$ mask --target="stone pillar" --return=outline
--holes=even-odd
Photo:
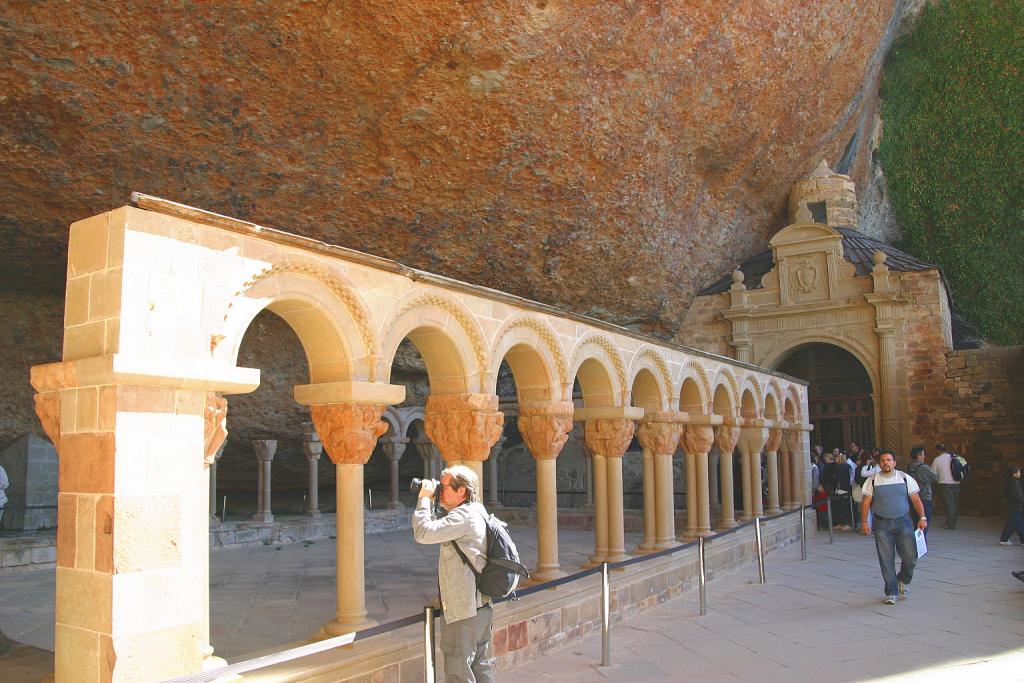
[[[413,442],[422,461],[423,465],[423,479],[437,479],[435,469],[435,461],[437,460],[439,452],[436,445],[428,439],[416,439]]]
[[[308,476],[308,493],[306,503],[305,515],[314,518],[320,517],[321,513],[318,508],[318,464],[323,448],[315,428],[312,422],[304,422],[303,427],[303,451],[307,460]]]
[[[789,456],[791,471],[792,491],[794,508],[810,502],[804,490],[810,484],[806,480],[803,464],[804,459],[801,446],[801,432],[796,429],[788,429],[783,432],[783,437]]]
[[[743,458],[744,468],[744,509],[743,520],[748,521],[753,518],[764,516],[762,492],[761,461],[761,452],[768,437],[768,431],[764,426],[764,420],[747,420],[747,424],[752,423],[759,426],[746,426],[742,428],[739,444]]]
[[[688,524],[686,539],[690,540],[695,537],[711,535],[709,453],[715,442],[715,432],[708,418],[713,416],[690,416],[691,424],[687,425],[682,437],[682,444],[689,460],[692,456],[694,467],[693,480],[694,492],[691,504],[691,495],[688,491]],[[694,422],[701,417],[705,423],[699,424]],[[692,537],[690,533],[691,518],[693,527]]]
[[[636,550],[643,552],[668,548],[676,544],[675,529],[673,472],[672,458],[677,449],[687,416],[684,412],[648,412],[640,423],[637,436],[643,449],[644,463],[644,538]],[[687,488],[688,504],[690,492]]]
[[[733,454],[740,435],[740,428],[731,424],[722,424],[716,428],[716,445],[719,449],[720,459],[721,499],[721,516],[719,528],[726,529],[736,526],[734,506]]]
[[[252,516],[252,520],[267,524],[273,523],[273,518],[271,500],[271,467],[277,446],[277,440],[252,440],[251,442],[259,466],[257,512]]]
[[[527,447],[535,459],[536,467],[538,557],[537,567],[531,578],[538,582],[551,580],[566,575],[560,568],[558,554],[556,460],[567,440],[572,427],[574,407],[572,401],[550,401],[552,402],[521,403],[518,424],[519,430]]]
[[[717,513],[721,510],[719,477],[720,465],[720,454],[717,451],[709,453],[708,461],[709,469],[709,497],[711,510]]]
[[[767,440],[764,447],[766,454],[768,485],[768,505],[766,511],[766,515],[778,515],[782,511],[780,504],[778,461],[778,453],[782,438],[782,430],[776,427],[769,430]]]
[[[380,436],[387,431],[388,425],[380,419],[385,405],[352,403],[310,405],[311,416],[329,457],[336,467],[337,514],[336,519],[336,618],[324,626],[324,631],[332,636],[345,634],[371,623],[366,617],[364,578],[364,527],[363,470]]]
[[[574,427],[570,437],[580,442],[580,447],[583,454],[583,471],[585,495],[584,509],[594,509],[594,490],[593,465],[592,454],[585,444],[584,429],[583,423],[574,422]]]
[[[164,680],[224,664],[212,654],[209,633],[209,470],[225,437],[226,401],[212,391],[181,389],[182,378],[158,374],[146,375],[138,364],[127,377],[100,359],[86,359],[88,364],[71,361],[32,368],[36,413],[60,457],[56,551],[54,626],[56,683],[76,683],[80,681]],[[251,372],[231,372],[221,376],[234,391],[255,388]]]
[[[896,453],[904,453],[901,435],[901,424],[898,412],[898,388],[895,384],[896,366],[894,330],[892,327],[877,327],[876,331],[879,341],[879,356],[881,407],[881,427],[882,447],[891,449]]]
[[[388,509],[403,509],[404,507],[399,500],[399,466],[400,460],[406,449],[410,439],[397,437],[381,437],[379,441],[385,456],[389,459],[390,479]]]
[[[585,430],[586,443],[594,455],[595,481],[599,476],[597,470],[602,464],[605,468],[604,479],[604,506],[607,516],[607,552],[602,561],[615,562],[627,559],[624,546],[623,490],[622,479],[622,458],[632,439],[635,428],[634,420],[627,418],[587,419]],[[598,507],[594,514],[601,513],[599,500],[595,503]],[[595,549],[595,557],[600,555],[599,549]],[[619,407],[615,412],[624,413]],[[601,492],[599,488],[596,492],[600,497]]]
[[[488,460],[488,475],[487,479],[488,489],[488,497],[484,505],[489,509],[494,509],[503,507],[499,497],[498,474],[498,458],[501,453],[506,437],[500,436],[491,449],[491,454]]]
[[[223,441],[220,446],[212,456],[212,460],[209,465],[209,477],[210,479],[209,500],[210,522],[211,526],[218,526],[221,521],[216,513],[217,509],[217,498],[216,494],[217,488],[217,464],[219,460],[223,455],[224,446]],[[210,460],[210,455],[207,459]]]
[[[459,394],[428,397],[424,415],[425,430],[430,439],[437,445],[441,455],[448,466],[462,464],[474,470],[481,485],[483,481],[482,462],[489,458],[491,448],[501,435],[505,417],[498,409],[498,396],[489,394]]]
[[[780,483],[782,504],[781,506],[783,510],[791,510],[796,508],[793,498],[792,471],[792,464],[786,440],[780,431],[779,455],[780,467]]]

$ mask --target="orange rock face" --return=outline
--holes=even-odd
[[[831,0],[754,3],[559,0],[302,2],[295,1],[34,3],[11,0],[0,11],[0,234],[6,253],[1,286],[61,286],[69,222],[123,204],[133,189],[396,259],[410,265],[498,288],[664,336],[672,336],[696,289],[755,251],[779,226],[790,185],[823,158],[834,164],[874,104],[878,64],[893,23],[894,0]]]

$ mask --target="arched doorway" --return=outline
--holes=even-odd
[[[871,379],[863,365],[852,353],[832,344],[812,343],[798,347],[778,362],[777,370],[809,382],[808,393],[809,418],[814,427],[811,436],[812,445],[821,445],[827,450],[837,446],[843,448],[852,442],[868,448],[875,446],[874,404]]]

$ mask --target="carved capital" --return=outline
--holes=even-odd
[[[674,419],[678,414],[659,412],[650,413],[641,421],[637,430],[637,438],[644,449],[658,455],[672,455],[678,447],[681,436],[685,430],[685,426],[680,419]]]
[[[218,452],[223,445],[228,433],[226,427],[227,400],[214,392],[206,392],[206,403],[204,413],[204,436],[205,440],[204,449],[204,461],[208,466],[216,462]]]
[[[251,444],[254,450],[256,457],[259,462],[266,462],[273,461],[278,443],[277,440],[251,440]]]
[[[312,422],[305,422],[302,424],[303,434],[303,451],[307,460],[319,460],[322,453],[323,447],[318,434]]]
[[[764,446],[765,451],[769,453],[777,453],[781,444],[783,431],[780,429],[770,429],[768,433],[768,438]]]
[[[585,443],[593,455],[608,457],[622,457],[634,436],[635,424],[633,420],[616,418],[587,420],[585,428]]]
[[[35,394],[34,399],[35,411],[45,432],[58,452],[60,451],[60,394],[56,391]]]
[[[801,433],[799,430],[783,430],[784,435],[783,438],[783,444],[785,449],[789,452],[796,452],[800,449]]]
[[[334,464],[365,464],[371,455],[379,437],[387,431],[388,427],[387,423],[381,420],[384,409],[383,405],[352,403],[310,405],[312,420],[329,457]]]
[[[706,455],[711,449],[715,442],[715,431],[713,427],[709,425],[687,425],[681,440],[685,453]]]
[[[429,397],[425,408],[424,423],[426,434],[438,447],[446,462],[469,461],[484,461],[489,457],[491,447],[502,434],[504,415],[498,409],[498,396],[486,394],[462,394],[447,396]]]
[[[744,453],[759,454],[764,446],[768,435],[768,430],[762,427],[742,427],[740,433],[740,440],[739,444],[740,448]]]
[[[518,421],[518,427],[528,448],[535,459],[554,459],[558,456],[568,439],[573,426],[573,413],[574,407],[572,401],[557,401],[542,403],[521,405]]]
[[[732,425],[723,424],[718,426],[716,429],[715,444],[722,454],[732,454],[736,447],[740,436],[740,428]]]
[[[403,455],[407,446],[410,442],[410,438],[390,437],[382,437],[379,442],[386,457],[390,460],[395,461],[399,461]]]

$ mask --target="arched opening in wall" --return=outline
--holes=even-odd
[[[257,510],[259,463],[253,444],[253,440],[273,440],[277,443],[271,466],[271,513],[303,515],[308,490],[308,464],[303,452],[303,423],[310,421],[309,409],[294,400],[293,389],[295,385],[308,383],[308,361],[300,340],[291,326],[277,314],[265,309],[256,315],[243,336],[238,355],[238,366],[260,368],[260,386],[249,394],[228,395],[227,435],[222,456],[217,464],[216,513],[221,517],[226,505],[227,521],[250,520]],[[325,512],[334,512],[334,469],[326,455],[318,462],[320,509]]]
[[[430,478],[435,476],[443,466],[440,454],[425,433],[422,417],[416,417],[406,424],[404,438],[410,439],[399,460],[399,501],[409,509],[415,506],[416,493],[408,490],[411,478]],[[418,347],[410,337],[405,337],[398,345],[391,363],[390,384],[405,386],[406,390],[405,400],[394,409],[399,412],[407,411],[412,407],[423,407],[431,391],[427,364]],[[390,429],[379,440],[364,468],[364,485],[375,501],[379,499],[382,503],[373,507],[384,507],[390,495],[390,463],[384,451],[383,440],[392,434]]]
[[[781,359],[776,365],[777,370],[809,382],[808,393],[809,420],[814,427],[810,435],[812,445],[821,445],[827,452],[836,446],[845,449],[851,442],[870,448],[875,445],[874,403],[872,397],[872,382],[866,369],[852,353],[838,346],[826,343],[812,343],[798,347]]]
[[[635,433],[623,461],[623,478],[624,508],[631,510],[644,510],[644,469],[643,450],[636,432]],[[633,406],[643,408],[646,413],[662,410],[665,402],[659,385],[653,373],[645,368],[636,373],[631,390],[631,402]]]

